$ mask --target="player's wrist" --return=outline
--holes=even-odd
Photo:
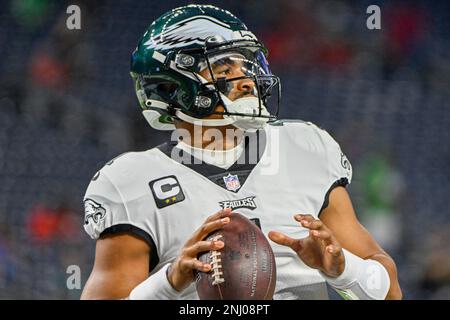
[[[184,289],[176,285],[178,283],[175,272],[173,272],[174,263],[170,263],[166,269],[166,276],[169,283],[174,290],[178,292],[180,292]]]
[[[329,278],[337,278],[341,276],[344,273],[346,265],[345,256],[342,252],[343,260],[343,261],[337,265],[330,269],[327,269],[323,268],[319,269],[320,273],[325,276]]]
[[[388,272],[382,264],[375,260],[369,259],[365,260],[343,249],[343,253],[345,258],[345,268],[341,275],[334,278],[328,276],[322,272],[320,272],[327,282],[329,284],[334,288],[346,299],[384,299],[389,291],[390,285],[390,280]]]
[[[349,285],[356,280],[359,270],[360,262],[364,260],[348,252],[348,251],[343,248],[342,253],[344,257],[344,261],[343,270],[339,273],[335,275],[331,275],[324,272],[325,271],[320,271],[321,275],[333,286],[338,287]]]
[[[130,300],[174,300],[178,299],[181,293],[175,289],[169,281],[167,272],[170,265],[167,264],[140,284],[133,289],[130,294],[129,297]]]

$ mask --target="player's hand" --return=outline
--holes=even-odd
[[[306,265],[319,270],[331,277],[338,277],[344,271],[345,263],[345,259],[340,245],[334,236],[331,230],[324,225],[323,222],[310,215],[297,214],[294,217],[301,225],[309,230],[309,236],[302,239],[294,239],[282,233],[273,231],[269,232],[269,238],[276,243],[287,246],[293,249]]]
[[[202,252],[221,249],[224,245],[224,241],[204,241],[205,237],[212,232],[221,228],[230,222],[231,209],[226,208],[208,217],[205,221],[193,234],[187,241],[181,250],[181,252],[168,269],[168,280],[174,289],[181,292],[183,289],[187,288],[194,279],[194,270],[205,272],[210,272],[212,265],[203,263],[196,258]]]

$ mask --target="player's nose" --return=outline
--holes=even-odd
[[[252,79],[248,78],[244,78],[244,79],[239,80],[237,84],[237,89],[240,93],[241,92],[249,94],[253,94],[254,93],[255,85],[254,81]]]

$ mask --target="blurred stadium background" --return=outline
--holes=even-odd
[[[251,1],[196,1],[222,6],[241,18],[269,47],[269,59],[274,73],[281,77],[283,86],[281,116],[312,121],[329,131],[340,143],[354,167],[354,181],[349,189],[360,219],[397,262],[400,280],[406,299],[450,299],[450,3],[446,1],[327,1],[257,0]],[[82,290],[67,290],[68,265],[80,265],[83,286],[92,267],[95,243],[84,233],[82,197],[93,174],[112,158],[127,150],[143,150],[158,144],[168,136],[150,129],[141,115],[129,75],[129,56],[146,27],[163,12],[190,2],[169,0],[161,1],[91,1],[1,0],[0,10],[0,299],[78,299]],[[71,31],[66,28],[66,9],[69,4],[79,4],[82,14],[82,29]],[[381,6],[382,30],[366,29],[366,8],[373,3]]]

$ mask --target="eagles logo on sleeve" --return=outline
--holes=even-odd
[[[342,167],[346,170],[348,178],[352,176],[352,167],[349,160],[348,159],[345,155],[345,154],[341,152],[341,163]]]
[[[98,203],[91,199],[85,199],[84,203],[85,211],[85,216],[84,223],[87,224],[89,223],[89,219],[92,219],[95,224],[97,224],[102,220],[105,218],[106,213],[106,209],[103,207]]]

